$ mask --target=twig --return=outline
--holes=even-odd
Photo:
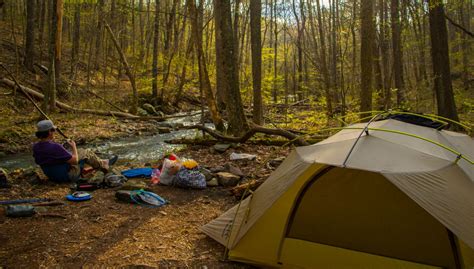
[[[463,32],[472,37],[474,37],[474,34],[469,31],[459,24],[453,21],[449,16],[445,15],[445,18],[452,24],[456,27],[462,30]]]

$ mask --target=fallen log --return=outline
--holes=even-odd
[[[162,117],[158,116],[139,116],[131,114],[126,112],[114,111],[109,111],[90,109],[80,109],[59,101],[56,101],[56,106],[61,109],[68,111],[77,113],[98,115],[107,116],[111,116],[133,120],[152,120],[163,121],[167,119],[183,117],[196,115],[202,112],[197,112],[190,114],[174,115],[170,115]],[[43,100],[45,95],[32,89],[24,86],[20,85],[22,90],[24,91],[32,97],[39,100]],[[15,87],[15,83],[7,78],[2,78],[4,79],[0,79],[0,83],[13,89]]]
[[[213,137],[218,140],[223,141],[238,143],[244,143],[246,142],[257,133],[262,133],[264,134],[280,136],[288,139],[292,143],[299,146],[303,146],[310,145],[307,141],[303,139],[299,136],[288,131],[283,129],[276,129],[266,128],[261,126],[255,125],[242,136],[240,137],[233,137],[224,135],[216,131],[201,125],[194,125],[190,126],[185,126],[179,129],[197,129],[203,131],[207,133]]]
[[[129,113],[114,111],[106,111],[90,109],[83,109],[75,108],[65,103],[56,100],[56,106],[61,109],[78,113],[92,114],[99,115],[108,115],[117,117],[134,118],[138,118],[140,117]],[[20,85],[23,91],[27,92],[29,94],[33,97],[40,100],[45,99],[43,94],[24,86]],[[0,82],[1,83],[12,88],[15,87],[15,83],[9,79],[3,78]]]

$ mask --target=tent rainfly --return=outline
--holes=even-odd
[[[473,139],[466,135],[454,132],[429,128],[391,119],[369,123],[355,124],[314,145],[296,148],[254,193],[216,219],[201,228],[208,235],[228,248],[229,259],[264,266],[276,267],[323,268],[474,268],[474,145]]]

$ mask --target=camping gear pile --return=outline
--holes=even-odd
[[[226,247],[230,260],[245,262],[265,267],[338,268],[474,268],[474,141],[469,135],[407,123],[394,118],[352,125],[323,141],[313,145],[296,148],[259,188],[231,209],[201,228],[202,231]]]
[[[174,154],[170,154],[168,157],[164,158],[161,170],[157,168],[153,169],[152,174],[151,172],[152,179],[151,183],[154,184],[161,183],[159,184],[174,186],[182,188],[187,188],[202,189],[206,188],[206,179],[205,175],[201,172],[198,164],[195,160],[189,159],[180,159]]]

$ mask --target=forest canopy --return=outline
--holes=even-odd
[[[43,108],[48,112],[57,110],[56,100],[63,100],[78,84],[88,90],[117,82],[115,91],[120,91],[123,95],[121,111],[137,115],[144,103],[150,103],[158,109],[168,106],[177,106],[186,96],[195,96],[210,112],[210,118],[219,131],[227,126],[229,133],[240,135],[254,123],[259,125],[273,121],[272,117],[279,114],[279,108],[296,104],[311,104],[317,124],[328,124],[332,118],[349,116],[353,113],[394,109],[435,114],[458,121],[468,122],[472,119],[473,95],[472,19],[473,2],[466,0],[376,0],[249,0],[195,0],[104,0],[90,1],[76,0],[24,1],[0,0],[0,19],[3,33],[0,55],[11,55],[5,62],[18,77],[23,67],[31,74],[40,75],[40,88],[44,95]]]

